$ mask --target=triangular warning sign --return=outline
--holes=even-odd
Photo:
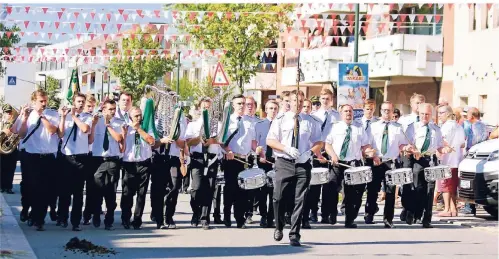
[[[213,78],[212,86],[228,86],[229,84],[229,82],[226,75],[220,62],[218,62],[217,65],[214,75],[214,80]]]

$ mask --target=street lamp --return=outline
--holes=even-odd
[[[39,74],[39,75],[44,77],[44,90],[47,90],[47,75],[45,74]]]

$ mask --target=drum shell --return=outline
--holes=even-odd
[[[413,176],[412,169],[408,168],[402,168],[398,169],[386,171],[385,175],[386,183],[389,185],[399,185],[399,186],[413,183]]]
[[[216,175],[216,179],[215,181],[217,186],[221,186],[225,185],[225,183],[224,172],[220,172]]]
[[[450,167],[441,165],[440,166],[428,167],[424,169],[424,173],[425,179],[428,182],[433,182],[438,180],[442,180],[452,178],[452,173]]]
[[[267,179],[267,186],[272,188],[274,187],[275,179],[275,172],[276,171],[272,170],[266,173]]]
[[[366,184],[372,181],[372,171],[371,167],[365,166],[361,166],[363,167],[358,167],[346,169],[344,172],[344,183],[348,185],[353,185]]]
[[[326,168],[312,168],[311,175],[310,185],[318,185],[325,184],[331,181],[332,177],[331,176],[331,171]]]
[[[238,183],[240,188],[245,190],[249,190],[261,188],[267,184],[267,177],[264,170],[259,168],[252,168],[242,171],[238,176]]]

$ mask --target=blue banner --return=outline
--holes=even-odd
[[[369,71],[367,63],[338,63],[338,73],[339,71],[338,79],[337,102],[338,107],[345,104],[349,104],[353,106],[354,110],[354,118],[359,118],[363,116],[363,105],[365,100],[369,98],[369,77],[368,75]]]

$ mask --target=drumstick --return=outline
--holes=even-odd
[[[337,164],[348,168],[352,168],[353,166],[348,165],[341,163],[337,163]],[[325,160],[328,162],[334,164],[333,161],[329,160]],[[319,159],[315,158],[313,159],[316,160],[321,161]]]
[[[246,162],[235,157],[232,159],[247,165],[250,166],[250,164]]]

